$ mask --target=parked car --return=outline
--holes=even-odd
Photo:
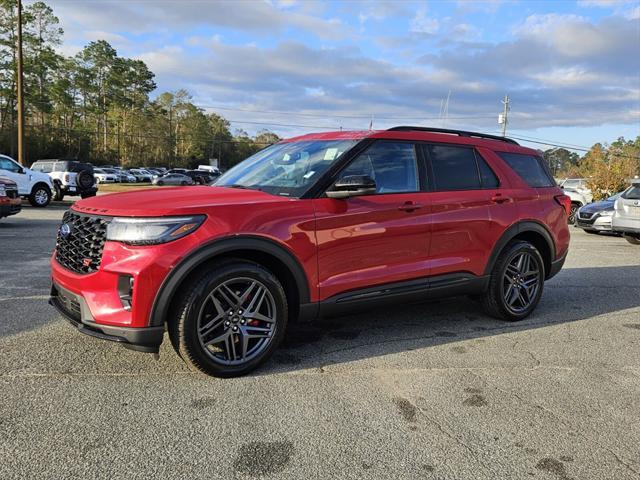
[[[561,187],[564,193],[569,197],[571,202],[571,206],[570,213],[567,220],[569,224],[574,224],[576,220],[576,215],[578,210],[585,205],[589,204],[592,198],[572,188],[568,187]]]
[[[616,200],[622,194],[620,192],[602,201],[591,203],[581,207],[577,211],[575,217],[575,226],[583,229],[586,233],[597,234],[603,232],[612,233],[612,218],[615,211],[614,206]]]
[[[213,175],[210,171],[198,170],[189,170],[183,174],[189,177],[197,184],[203,185],[207,185],[217,179],[218,175]]]
[[[21,206],[22,202],[18,192],[18,188],[17,184],[8,178],[0,177],[0,219],[6,217],[17,214],[21,211]]]
[[[526,319],[540,301],[545,281],[561,270],[569,247],[568,215],[571,201],[556,185],[539,153],[507,138],[462,131],[397,126],[387,131],[341,132],[310,134],[282,141],[263,150],[226,172],[213,187],[126,192],[79,201],[63,217],[51,263],[53,284],[50,302],[82,332],[148,352],[158,352],[166,327],[173,346],[190,368],[221,377],[243,375],[265,362],[282,340],[288,323],[347,312],[452,295],[472,294],[491,316],[510,321]]]
[[[94,176],[98,184],[99,183],[118,183],[118,176],[112,173],[109,173],[105,170],[101,168],[94,168]]]
[[[34,162],[31,166],[32,170],[45,173],[50,177],[53,183],[54,191],[53,199],[59,201],[63,200],[65,196],[79,196],[82,198],[87,198],[96,195],[97,189],[93,166],[87,163],[83,163],[73,159],[45,159]]]
[[[174,169],[170,169],[165,173],[169,174],[173,174],[175,173],[179,174],[183,174],[188,171],[188,169],[182,168],[172,168]]]
[[[634,180],[631,186],[623,192],[615,202],[615,212],[612,219],[612,225],[615,232],[621,233],[628,242],[635,245],[640,245],[640,180]]]
[[[163,176],[155,178],[152,184],[161,186],[166,185],[182,185],[180,186],[192,185],[196,182],[189,176],[175,173],[173,174],[170,173]]]
[[[584,195],[587,199],[586,203],[591,203],[593,200],[592,190],[588,187],[588,183],[589,179],[585,178],[568,178],[561,181],[560,186],[566,189],[571,189],[580,193]]]
[[[30,169],[22,166],[10,157],[4,155],[0,155],[0,175],[14,181],[17,185],[20,196],[29,200],[30,204],[35,207],[46,207],[51,201],[54,188],[51,178],[47,174]]]
[[[220,170],[217,166],[207,165],[199,165],[197,169],[199,171],[205,170],[210,172],[214,175],[217,176],[221,175],[221,171]]]
[[[151,183],[153,179],[153,175],[149,172],[145,170],[141,169],[130,169],[129,172],[131,175],[135,176],[137,182],[142,183]]]

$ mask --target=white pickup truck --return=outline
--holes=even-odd
[[[18,187],[18,192],[21,197],[28,199],[32,206],[37,207],[46,207],[50,203],[52,198],[53,184],[51,179],[47,174],[29,169],[22,166],[10,157],[5,155],[0,155],[0,176],[6,177],[15,182]]]
[[[575,224],[576,214],[579,208],[593,201],[593,195],[591,191],[587,186],[587,179],[578,178],[564,179],[559,185],[563,190],[565,194],[571,198],[571,208],[568,220],[569,224]]]

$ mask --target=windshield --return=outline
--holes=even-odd
[[[621,196],[625,199],[640,200],[640,184],[635,184],[625,191]]]
[[[288,143],[279,143],[263,149],[234,167],[223,175],[215,182],[215,186],[224,186],[240,188],[258,189],[276,195],[299,197],[328,169],[330,165],[344,153],[356,144],[358,140],[311,140]]]

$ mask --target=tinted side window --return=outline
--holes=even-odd
[[[387,193],[414,192],[420,190],[418,179],[417,159],[414,145],[409,143],[393,142],[377,142],[371,146],[343,170],[340,176],[355,175],[368,175],[376,181],[377,193]]]
[[[478,168],[480,173],[481,179],[482,188],[497,188],[499,185],[499,180],[495,174],[486,162],[480,155],[476,153],[476,157],[478,164]]]
[[[556,185],[554,180],[547,172],[544,166],[544,162],[538,157],[530,155],[500,152],[496,152],[530,187],[550,187]]]
[[[31,166],[31,170],[32,170],[44,173],[50,173],[52,170],[51,165],[52,167],[51,163],[46,163],[42,162],[44,163],[37,163]]]
[[[8,171],[15,172],[17,173],[20,169],[20,167],[16,164],[9,160],[4,158],[0,158],[0,169],[3,169]]]
[[[481,183],[476,162],[476,157],[473,149],[453,146],[436,145],[432,145],[427,147],[433,173],[434,187],[435,191],[464,190],[473,190],[481,188]]]

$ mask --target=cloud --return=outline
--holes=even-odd
[[[585,7],[599,7],[603,8],[608,7],[614,7],[622,4],[629,3],[633,0],[578,0],[578,5]]]
[[[410,26],[410,31],[416,33],[421,33],[429,35],[433,35],[438,32],[440,26],[439,22],[436,18],[427,16],[426,9],[420,9],[416,14],[416,15],[412,20]]]

